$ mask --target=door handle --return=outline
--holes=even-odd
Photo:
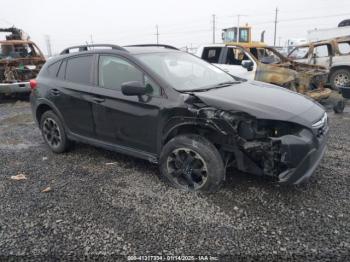
[[[62,93],[57,89],[52,89],[51,88],[50,93],[55,96],[58,96]]]
[[[94,97],[93,96],[92,100],[97,103],[101,103],[105,101],[105,99],[104,98]]]

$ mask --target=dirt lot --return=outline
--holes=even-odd
[[[140,255],[174,254],[179,255],[243,255],[254,259],[263,256],[271,258],[318,259],[326,260],[330,259],[349,260],[350,239],[350,107],[342,116],[330,113],[331,129],[328,151],[316,173],[308,184],[296,187],[286,187],[255,177],[242,174],[231,174],[222,190],[215,194],[205,195],[180,192],[160,181],[157,166],[149,163],[85,145],[78,144],[69,153],[58,155],[52,154],[44,144],[38,129],[32,120],[29,103],[24,102],[0,104],[0,257],[28,255],[35,256],[52,255],[58,257],[69,255],[80,257],[84,255],[111,255],[115,254]],[[10,177],[22,173],[28,178],[22,181],[13,181]],[[52,191],[45,193],[40,191],[50,186]]]

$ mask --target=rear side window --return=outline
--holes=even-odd
[[[80,57],[76,57],[69,59],[68,59],[66,67],[66,80],[75,83],[90,85],[91,83],[91,74],[93,58],[92,56],[78,56]]]
[[[203,49],[202,59],[203,59],[208,62],[213,63],[218,63],[222,48],[220,47],[207,47]]]
[[[338,43],[338,46],[340,54],[345,55],[349,55],[350,53],[350,42],[341,42],[343,43]]]
[[[50,77],[57,77],[58,71],[60,67],[61,61],[57,61],[59,62],[56,62],[48,66],[48,73]]]

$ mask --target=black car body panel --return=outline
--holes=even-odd
[[[127,47],[127,51],[119,50],[95,50],[63,55],[48,61],[37,78],[38,86],[31,94],[31,99],[33,114],[39,124],[41,115],[47,110],[53,110],[63,122],[69,138],[148,160],[152,162],[158,162],[163,146],[174,136],[185,133],[196,133],[205,137],[218,147],[227,166],[232,166],[242,171],[260,175],[270,176],[284,183],[296,184],[308,179],[318,164],[324,153],[328,132],[327,115],[320,105],[303,96],[279,87],[259,82],[243,82],[205,91],[179,91],[170,84],[164,76],[138,59],[137,54],[148,53],[181,52],[173,49],[145,47]],[[143,73],[154,85],[160,88],[158,95],[126,96],[121,91],[99,87],[99,58],[105,55],[122,58]],[[88,81],[83,84],[68,82],[65,75],[62,71],[67,73],[67,64],[73,57],[92,56],[91,68]],[[60,63],[58,71],[53,73],[48,70],[54,63]]]

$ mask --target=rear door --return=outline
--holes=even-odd
[[[50,101],[51,99],[62,115],[64,122],[70,131],[73,133],[87,137],[94,137],[92,110],[92,103],[89,94],[92,87],[92,77],[93,55],[79,55],[63,60],[58,71],[57,81],[54,82],[49,91]]]
[[[104,142],[149,153],[156,153],[157,149],[159,132],[159,115],[163,100],[161,87],[147,76],[143,71],[130,61],[120,56],[107,54],[100,56],[97,63],[98,67],[98,75],[97,86],[93,87],[92,91],[99,100],[93,104],[93,112],[97,137],[100,140]],[[122,84],[130,81],[139,81],[144,83],[149,91],[147,96],[126,96],[122,93],[121,88]]]

